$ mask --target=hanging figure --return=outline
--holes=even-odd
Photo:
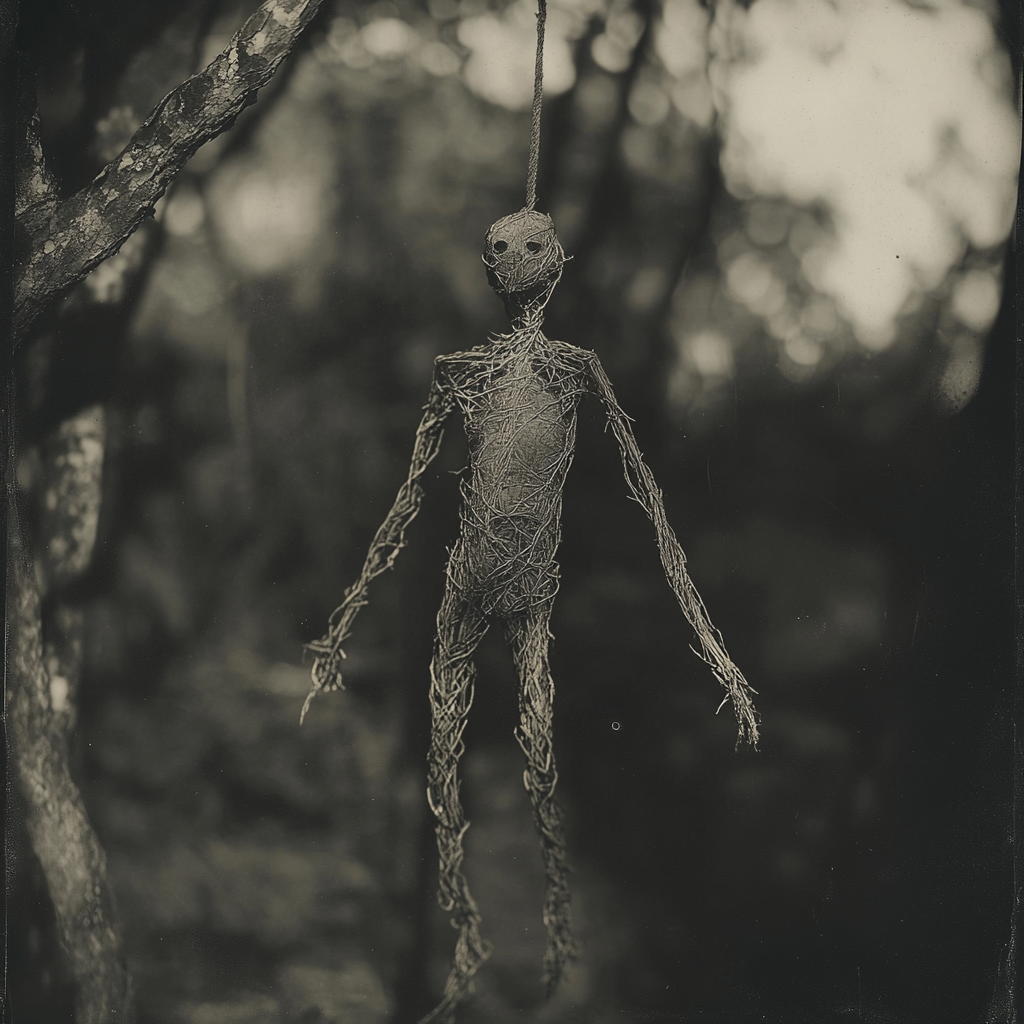
[[[437,358],[431,392],[417,434],[409,476],[373,541],[361,575],[332,616],[328,634],[309,646],[316,656],[303,717],[316,693],[341,688],[342,649],[372,579],[392,566],[422,501],[421,477],[439,450],[445,420],[457,405],[462,414],[469,447],[468,471],[461,484],[460,536],[450,554],[430,673],[431,732],[428,801],[435,816],[440,862],[440,901],[460,935],[442,1003],[423,1022],[450,1022],[473,974],[491,951],[479,934],[480,916],[461,869],[466,822],[460,801],[457,768],[463,749],[462,735],[473,696],[475,650],[491,623],[501,624],[519,679],[520,722],[516,734],[527,760],[524,777],[541,843],[546,879],[543,919],[548,933],[543,976],[549,995],[575,955],[561,814],[554,798],[557,775],[552,747],[554,687],[548,663],[549,622],[559,579],[557,562],[563,485],[574,453],[577,404],[587,392],[598,395],[619,445],[628,487],[654,523],[664,572],[699,643],[699,652],[726,690],[738,719],[740,739],[756,744],[759,722],[750,696],[754,692],[729,657],[686,570],[685,555],[666,518],[661,495],[595,353],[548,337],[542,332],[543,310],[561,275],[564,255],[548,216],[526,209],[495,222],[487,234],[484,258],[491,285],[503,301],[514,330],[479,347]]]
[[[431,738],[428,762],[428,801],[435,816],[440,863],[440,901],[458,932],[455,956],[442,1001],[420,1024],[450,1024],[475,972],[491,952],[479,933],[480,916],[462,871],[463,838],[468,827],[460,801],[457,768],[464,749],[462,737],[473,696],[475,651],[491,623],[500,623],[518,674],[520,721],[515,733],[527,759],[524,777],[540,839],[546,878],[543,918],[547,934],[543,979],[549,996],[578,950],[572,932],[562,818],[554,796],[557,779],[553,749],[553,683],[548,662],[549,624],[559,576],[555,555],[559,544],[562,489],[574,453],[577,405],[584,394],[593,393],[603,402],[608,422],[618,442],[629,490],[654,523],[663,569],[700,646],[698,652],[727,691],[720,707],[731,699],[739,726],[739,739],[757,745],[758,718],[752,702],[753,691],[727,653],[686,570],[685,555],[668,522],[661,495],[595,353],[544,336],[543,311],[560,278],[565,258],[550,218],[535,211],[542,89],[545,0],[539,0],[536,60],[526,207],[496,222],[487,233],[483,258],[490,284],[502,300],[514,331],[467,351],[440,356],[414,448],[409,475],[371,545],[362,572],[331,617],[327,635],[307,646],[313,651],[312,687],[301,712],[301,722],[317,692],[340,689],[344,645],[373,578],[392,567],[422,500],[422,476],[439,451],[445,420],[458,406],[469,444],[468,468],[461,485],[460,535],[450,554],[430,671]]]

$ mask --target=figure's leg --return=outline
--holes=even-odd
[[[471,977],[491,953],[490,945],[482,940],[479,933],[480,916],[462,871],[463,837],[468,827],[459,798],[458,763],[464,751],[462,736],[473,697],[475,670],[473,655],[489,624],[473,605],[461,598],[450,581],[438,616],[434,654],[431,665],[430,697],[432,724],[428,771],[428,801],[437,820],[436,833],[440,859],[440,888],[438,899],[443,909],[454,912],[451,923],[459,932],[453,966],[445,986],[444,999],[420,1024],[447,1024],[454,1020],[454,1010],[467,991]]]
[[[526,756],[524,783],[531,799],[536,827],[540,837],[546,880],[544,918],[548,939],[543,976],[548,996],[553,993],[568,963],[577,957],[578,949],[572,930],[564,833],[561,810],[554,797],[557,775],[553,750],[553,710],[554,686],[548,660],[549,627],[551,604],[549,600],[534,611],[508,619],[504,624],[504,630],[520,680],[520,724],[515,734]]]

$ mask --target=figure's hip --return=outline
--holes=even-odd
[[[557,531],[516,531],[510,534],[497,531],[490,533],[464,528],[449,558],[448,573],[450,584],[458,589],[462,597],[474,605],[488,618],[496,616],[501,618],[528,613],[551,603],[558,589],[560,576],[558,564],[554,557],[560,540]]]

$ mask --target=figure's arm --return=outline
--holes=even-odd
[[[371,581],[392,566],[405,542],[405,532],[421,507],[423,492],[421,478],[439,451],[445,422],[452,409],[452,394],[441,378],[440,364],[436,369],[425,411],[418,428],[408,477],[401,487],[393,505],[370,545],[360,577],[346,590],[342,603],[331,615],[327,634],[305,646],[315,654],[311,672],[311,689],[304,703],[300,717],[300,725],[315,695],[319,692],[343,688],[341,676],[341,661],[346,657],[341,645],[350,637],[353,622],[360,609],[368,603],[367,591]]]
[[[663,569],[684,614],[696,633],[701,649],[695,652],[710,666],[718,680],[728,690],[724,702],[731,699],[739,728],[739,741],[744,739],[757,746],[759,719],[752,701],[754,691],[727,653],[721,634],[711,622],[703,602],[687,572],[685,555],[667,519],[662,494],[636,443],[629,419],[617,403],[610,381],[595,354],[590,359],[591,376],[598,395],[604,404],[608,421],[619,445],[625,477],[633,496],[654,523]]]

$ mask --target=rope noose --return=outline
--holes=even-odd
[[[536,186],[538,173],[542,100],[543,90],[543,56],[546,18],[546,0],[538,0],[537,25],[537,45],[535,63],[535,77],[532,110],[532,119],[525,210],[533,210],[536,202]]]

